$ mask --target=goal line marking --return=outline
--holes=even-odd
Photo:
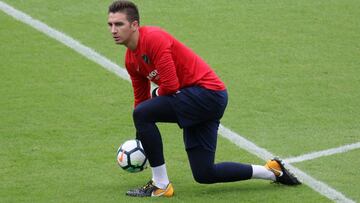
[[[314,152],[309,153],[294,157],[291,157],[284,159],[285,162],[290,163],[296,163],[314,159],[326,156],[334,155],[335,154],[347,152],[352,150],[359,149],[360,147],[360,142],[355,143],[351,144],[350,144],[335,148]]]

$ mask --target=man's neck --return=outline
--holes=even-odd
[[[133,51],[137,48],[139,37],[140,33],[139,35],[139,30],[136,30],[133,34],[130,40],[129,39],[129,44],[128,42],[125,46],[129,49]]]

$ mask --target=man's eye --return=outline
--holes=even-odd
[[[115,26],[120,26],[125,25],[121,22],[117,22],[116,24],[115,22]]]

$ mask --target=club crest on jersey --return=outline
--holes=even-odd
[[[148,56],[144,54],[143,56],[142,54],[142,57],[143,59],[146,64],[150,64],[150,61]]]

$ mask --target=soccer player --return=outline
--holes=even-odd
[[[206,62],[191,50],[172,36],[160,28],[151,26],[140,26],[140,19],[137,7],[133,2],[120,0],[114,2],[109,6],[108,15],[108,23],[109,29],[116,44],[124,45],[127,49],[125,59],[126,68],[131,78],[134,94],[134,105],[133,118],[136,131],[136,138],[141,141],[152,170],[152,178],[148,183],[141,187],[127,191],[128,196],[160,196],[171,197],[174,193],[174,189],[168,177],[163,152],[163,145],[160,133],[156,125],[157,122],[164,122],[177,123],[183,130],[183,138],[188,158],[194,179],[199,183],[206,184],[237,181],[251,179],[263,179],[270,180],[287,185],[296,185],[300,183],[284,166],[280,159],[272,159],[263,166],[230,162],[214,163],[219,123],[227,104],[227,92],[224,84]],[[150,82],[159,85],[152,92]]]

